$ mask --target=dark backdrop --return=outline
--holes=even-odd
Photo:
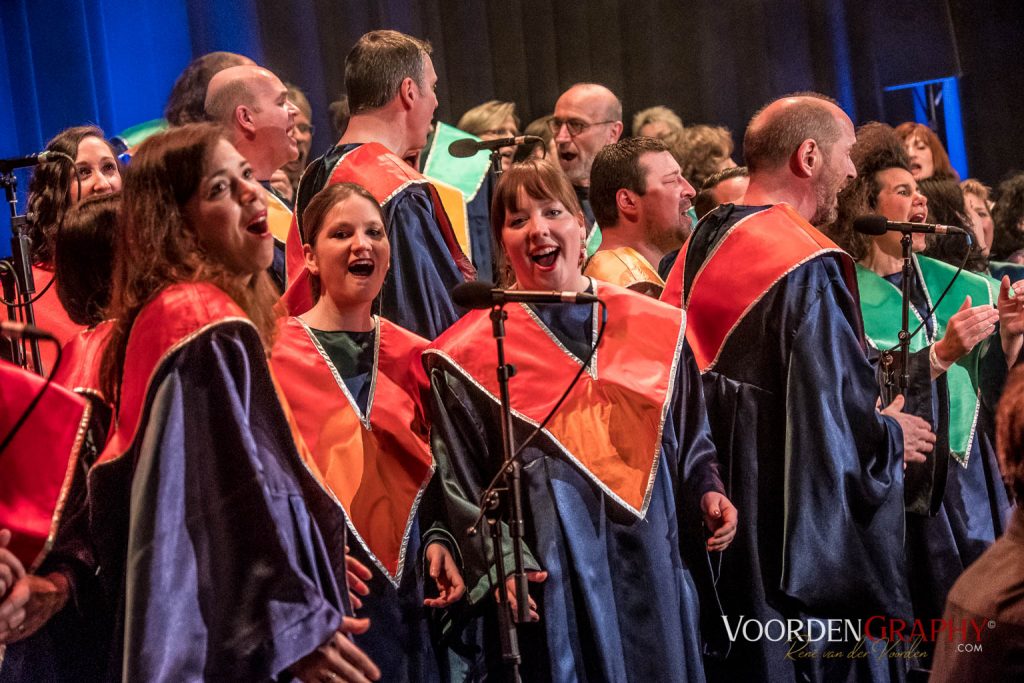
[[[747,118],[768,99],[794,90],[813,89],[835,96],[857,122],[881,120],[896,124],[913,116],[912,91],[883,92],[883,79],[894,67],[951,62],[932,53],[950,48],[939,43],[921,50],[918,31],[950,34],[949,16],[962,74],[961,95],[970,174],[992,183],[1023,164],[1024,130],[1017,113],[1024,98],[1024,1],[1008,0],[487,0],[2,0],[0,10],[0,157],[37,151],[48,138],[65,126],[95,121],[112,134],[159,115],[172,82],[191,57],[219,48],[245,53],[306,90],[314,107],[316,154],[334,141],[326,105],[343,91],[343,58],[359,35],[374,28],[391,27],[431,40],[440,81],[438,118],[454,123],[467,108],[492,98],[516,101],[523,124],[550,111],[559,93],[574,82],[588,79],[606,84],[623,98],[627,127],[633,112],[658,103],[674,108],[686,122],[728,125],[738,142]],[[899,29],[897,18],[920,17],[910,30]],[[8,252],[6,239],[1,239],[0,254]]]
[[[257,0],[266,63],[308,90],[316,112],[317,150],[331,143],[326,105],[343,91],[343,61],[348,49],[363,32],[378,27],[392,27],[431,40],[439,78],[439,118],[453,123],[468,108],[492,98],[515,101],[523,123],[551,111],[559,93],[576,81],[591,80],[606,84],[623,99],[628,130],[631,114],[650,105],[665,104],[678,112],[686,123],[714,123],[729,126],[739,144],[747,118],[768,99],[794,90],[815,89],[836,97],[857,123],[880,119],[895,124],[914,116],[910,90],[884,93],[881,73],[890,73],[894,62],[923,69],[938,68],[934,78],[956,75],[932,64],[943,64],[948,46],[938,41],[928,50],[906,50],[921,33],[948,34],[950,17],[962,72],[961,93],[970,173],[993,183],[1018,165],[1024,145],[1024,126],[1018,125],[1017,111],[1024,98],[1024,73],[1020,69],[1024,31],[1024,2],[1013,0],[833,0],[509,0],[505,1],[425,0],[418,2],[355,0]],[[913,31],[892,30],[895,15],[914,16]]]

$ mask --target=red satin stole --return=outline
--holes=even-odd
[[[56,383],[52,383],[10,444],[0,454],[0,528],[9,528],[12,532],[11,549],[26,567],[34,566],[50,547],[56,530],[56,521],[65,501],[91,414],[87,401]],[[0,360],[0,438],[5,438],[45,383],[43,378]]]
[[[343,182],[355,183],[367,189],[383,207],[404,188],[413,184],[424,184],[427,188],[443,240],[454,262],[467,280],[475,279],[475,269],[462,251],[437,191],[425,177],[379,143],[365,143],[343,155],[336,163],[325,186]],[[298,315],[312,308],[312,300],[308,285],[308,274],[304,267],[301,237],[298,226],[298,216],[294,215],[288,237],[286,248],[287,271],[289,275],[289,286],[284,298],[286,307],[292,315]]]
[[[595,292],[608,306],[608,328],[588,372],[584,373],[545,430],[556,446],[610,497],[641,519],[647,512],[660,455],[663,428],[671,400],[685,327],[685,315],[679,310],[611,284],[595,282]],[[517,417],[534,426],[539,425],[571,382],[581,364],[524,304],[507,305],[505,352],[507,361],[517,368],[510,382],[511,407]],[[437,355],[482,389],[497,403],[500,395],[495,371],[497,358],[488,311],[472,311],[439,337],[425,353]]]
[[[209,282],[175,284],[164,289],[141,310],[132,327],[129,338],[120,390],[120,403],[114,430],[94,468],[115,460],[128,451],[134,441],[145,406],[146,397],[153,379],[164,362],[177,351],[196,337],[214,326],[239,320],[252,324],[242,309],[222,290]]]
[[[419,397],[427,385],[419,357],[427,341],[379,317],[376,356],[366,417],[362,416],[325,351],[296,317],[281,320],[271,362],[310,454],[309,467],[344,510],[354,533],[380,570],[397,586],[401,579],[409,533],[421,495],[433,471],[427,427]]]
[[[106,401],[100,388],[100,368],[103,354],[113,327],[113,321],[106,320],[89,329],[85,329],[73,337],[63,348],[62,362],[53,379],[69,390],[94,396],[102,401]]]
[[[845,280],[851,292],[857,293],[854,264],[847,254],[826,236],[812,226],[789,205],[779,204],[745,217],[732,226],[714,248],[694,278],[686,300],[682,300],[682,280],[689,240],[680,252],[663,293],[662,300],[686,308],[689,322],[686,335],[701,373],[713,368],[728,338],[745,316],[770,288],[799,266],[825,253],[836,253],[842,262]]]
[[[62,347],[78,333],[86,328],[73,322],[69,317],[57,295],[57,283],[54,283],[33,305],[36,326],[54,335],[58,342]],[[34,296],[39,296],[52,280],[54,275],[52,270],[33,265],[32,270],[35,292]],[[40,353],[45,375],[52,372],[56,358],[56,351],[52,342],[40,341]],[[7,320],[6,308],[3,308],[2,319]]]

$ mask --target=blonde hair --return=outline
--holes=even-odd
[[[645,125],[657,122],[662,122],[668,125],[672,134],[678,134],[683,131],[684,125],[680,117],[670,109],[660,105],[647,108],[635,114],[632,121],[632,132],[633,136],[640,136],[640,131]]]
[[[990,202],[991,189],[980,181],[973,178],[968,178],[960,183],[960,187],[964,195],[970,194],[976,196],[986,203]]]
[[[513,118],[517,130],[521,123],[515,112],[515,104],[511,102],[503,102],[495,100],[491,100],[466,111],[458,122],[457,127],[461,130],[479,136],[501,127],[509,117]]]

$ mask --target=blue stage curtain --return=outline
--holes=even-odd
[[[213,50],[229,50],[246,54],[261,63],[263,52],[257,10],[254,0],[191,0],[186,3],[149,0],[5,0],[0,6],[0,156],[7,157],[40,151],[48,139],[68,126],[94,122],[111,136],[135,124],[160,117],[173,81],[193,57]],[[0,256],[9,254],[9,221],[0,218]],[[20,209],[22,212],[30,171],[18,171]]]
[[[606,84],[623,99],[627,129],[633,112],[660,103],[677,111],[685,123],[723,124],[732,130],[740,162],[742,132],[750,115],[771,98],[796,90],[815,90],[834,96],[858,123],[879,119],[893,124],[913,118],[909,95],[900,103],[885,95],[878,73],[901,43],[879,36],[874,15],[885,21],[890,7],[907,5],[911,0],[619,0],[506,0],[498,3],[469,0],[52,0],[2,0],[0,8],[0,156],[37,152],[47,139],[66,126],[95,121],[110,134],[161,115],[165,99],[176,76],[193,57],[216,49],[244,53],[306,91],[313,107],[315,131],[312,154],[319,155],[336,139],[327,106],[344,91],[344,59],[359,35],[376,28],[393,28],[431,41],[438,76],[439,119],[453,123],[469,108],[493,98],[514,101],[523,124],[550,112],[560,92],[576,81],[596,81]],[[992,183],[1019,162],[1024,130],[1017,123],[1024,99],[1024,72],[1016,67],[1024,21],[1024,4],[1017,0],[935,0],[927,6],[948,7],[963,70],[960,86],[968,160],[977,176]],[[0,255],[8,252],[8,240],[0,233]]]

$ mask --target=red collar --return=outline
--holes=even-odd
[[[51,545],[77,463],[91,414],[87,401],[56,384],[51,384],[13,440],[0,456],[0,528],[11,528],[12,534],[11,549],[27,567],[36,565]],[[6,435],[46,382],[43,378],[0,360],[0,435]]]
[[[105,320],[92,328],[83,330],[70,340],[63,348],[62,362],[53,380],[75,392],[94,396],[100,400],[106,402],[100,387],[100,369],[102,357],[115,321]]]
[[[241,308],[222,290],[209,282],[176,284],[163,289],[141,311],[131,328],[120,391],[120,402],[115,429],[96,465],[114,460],[128,451],[134,441],[145,406],[145,402],[151,383],[163,364],[179,350],[202,333],[215,326],[233,322],[252,324]]]
[[[689,240],[681,250],[662,294],[662,300],[686,308],[690,321],[686,335],[701,373],[712,369],[728,339],[747,313],[775,284],[800,265],[823,254],[835,254],[843,263],[845,276],[852,292],[856,292],[855,267],[849,256],[825,235],[812,226],[789,205],[780,204],[738,220],[718,242],[695,276],[684,302],[682,298],[682,282]]]
[[[421,495],[434,469],[430,452],[427,422],[421,404],[421,394],[427,387],[419,357],[427,341],[378,317],[374,368],[366,416],[362,414],[324,349],[298,317],[282,319],[270,362],[309,451],[309,468],[345,512],[353,532],[380,570],[397,586],[403,573],[408,538]]]

